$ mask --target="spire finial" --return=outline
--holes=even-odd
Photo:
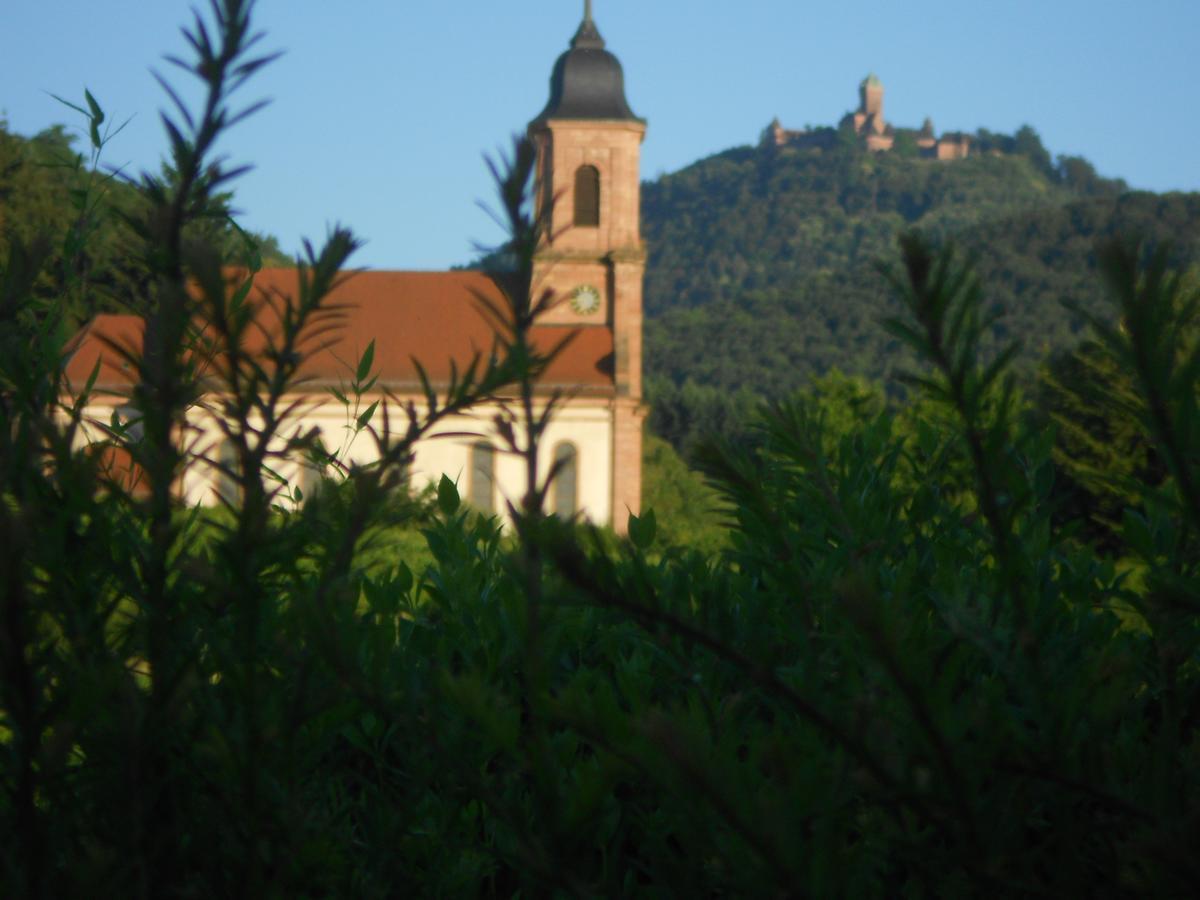
[[[592,15],[592,0],[584,0],[584,19],[571,43],[572,48],[589,49],[604,49],[604,42],[595,25]]]

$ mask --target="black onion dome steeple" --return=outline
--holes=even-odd
[[[532,124],[539,124],[551,119],[589,119],[642,121],[632,112],[625,98],[623,71],[618,59],[605,49],[605,43],[591,17],[591,2],[586,2],[584,19],[571,42],[571,47],[557,59],[551,78],[550,101]]]

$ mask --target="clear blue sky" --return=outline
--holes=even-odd
[[[1036,128],[1052,153],[1084,154],[1106,175],[1125,177],[1134,187],[1158,190],[1200,190],[1200,116],[1196,96],[1200,0],[996,0],[990,3],[937,0],[593,0],[599,29],[624,65],[630,105],[650,123],[642,159],[646,179],[732,146],[753,142],[774,115],[790,127],[833,123],[856,102],[856,84],[871,70],[886,84],[886,116],[899,125],[917,125],[929,114],[938,130],[1013,130],[1025,122]],[[581,19],[582,0],[351,0],[261,0],[257,15],[268,46],[287,54],[248,86],[244,99],[272,98],[272,105],[232,133],[224,147],[233,159],[257,165],[236,187],[245,224],[277,235],[289,251],[304,237],[321,238],[330,222],[348,223],[369,242],[355,261],[374,268],[441,268],[471,258],[473,241],[494,242],[500,236],[476,203],[491,197],[483,159],[542,109],[551,67]],[[156,114],[164,99],[149,73],[164,53],[185,50],[178,30],[192,4],[186,0],[5,0],[0,17],[0,110],[13,130],[26,135],[71,117],[46,92],[79,99],[86,84],[117,119],[134,118],[112,146],[108,163],[154,167],[164,145]]]

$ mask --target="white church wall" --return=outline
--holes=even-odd
[[[525,489],[524,458],[505,452],[503,441],[496,434],[494,420],[501,411],[501,405],[492,402],[444,420],[416,446],[409,472],[414,490],[439,481],[443,473],[456,483],[465,501],[470,495],[472,445],[485,440],[496,449],[492,511],[506,518],[506,503],[519,503]],[[576,450],[576,507],[583,518],[601,525],[612,521],[613,434],[610,401],[575,398],[558,407],[542,439],[538,461],[542,477],[549,471],[559,446],[568,443]],[[375,438],[365,429],[355,435],[352,414],[333,399],[316,399],[302,406],[303,414],[288,422],[273,450],[282,451],[289,436],[317,429],[326,448],[344,464],[368,465],[378,459]],[[188,419],[189,444],[193,454],[213,462],[226,461],[226,441],[211,410],[216,408],[210,397],[209,404],[193,408]],[[179,486],[180,499],[187,505],[215,505],[221,492],[231,490],[228,480],[215,466],[201,460],[187,468]],[[121,401],[104,401],[89,405],[79,442],[105,441],[113,411],[122,409]],[[317,480],[311,467],[302,459],[273,458],[268,465],[285,480],[309,494]],[[408,429],[404,411],[389,403],[390,428],[397,438]],[[363,397],[359,409],[364,410],[375,400],[382,401],[370,423],[374,428],[384,427],[383,398]]]

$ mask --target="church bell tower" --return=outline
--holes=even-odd
[[[591,0],[585,0],[584,17],[567,51],[558,58],[551,77],[549,103],[529,125],[528,133],[537,150],[537,202],[547,223],[546,236],[535,258],[534,289],[537,294],[550,289],[558,302],[543,322],[610,329],[613,341],[613,466],[612,523],[623,532],[627,510],[637,513],[640,509],[642,432],[645,411],[642,401],[642,293],[646,254],[640,232],[640,150],[647,124],[632,112],[625,97],[623,71],[617,58],[608,51],[592,17]]]

